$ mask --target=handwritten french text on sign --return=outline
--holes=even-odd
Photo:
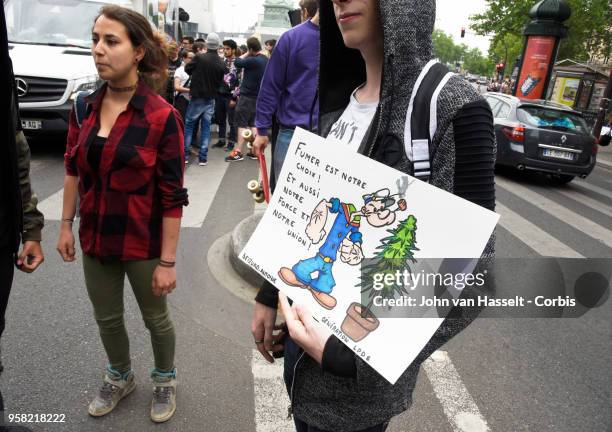
[[[430,297],[432,288],[426,283],[428,275],[436,272],[446,258],[473,258],[467,272],[472,272],[476,259],[481,256],[499,218],[496,214],[359,154],[344,151],[338,145],[298,128],[295,133],[269,207],[240,257],[295,302],[306,304],[315,318],[390,382],[394,383],[421,351],[443,320],[435,313],[427,313],[431,304],[420,307],[424,297]],[[398,308],[415,306],[418,311],[392,317],[378,313],[381,304]]]

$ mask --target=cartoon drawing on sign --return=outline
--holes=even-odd
[[[358,211],[353,204],[343,203],[337,198],[321,201],[312,212],[309,222],[305,230],[306,234],[313,244],[318,244],[325,239],[317,254],[313,257],[300,261],[291,268],[283,267],[278,272],[280,279],[287,285],[309,290],[319,305],[328,310],[334,309],[338,300],[330,294],[336,284],[332,272],[333,266],[338,256],[342,262],[352,266],[359,265],[364,258],[362,248],[362,234],[360,230],[361,219],[364,218],[372,226],[377,228],[392,225],[396,219],[396,212],[406,210],[406,201],[402,197],[397,203],[397,209],[392,208],[396,203],[394,196],[390,195],[389,189],[383,189],[363,196],[364,205]],[[328,216],[329,212],[337,214],[329,233],[325,231]]]
[[[400,223],[396,228],[388,230],[390,235],[381,241],[376,257],[369,263],[362,268],[360,283],[356,286],[361,288],[361,294],[368,294],[369,300],[367,307],[354,301],[349,307],[341,328],[344,333],[357,343],[379,327],[379,319],[372,313],[371,309],[375,295],[388,300],[410,294],[404,286],[395,284],[386,284],[380,289],[374,288],[374,280],[376,275],[381,280],[385,280],[385,275],[394,275],[405,271],[411,272],[409,264],[418,262],[414,258],[414,252],[418,250],[416,244],[417,218],[413,215],[409,215],[409,217]]]

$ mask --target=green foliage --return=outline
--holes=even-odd
[[[406,270],[410,271],[409,262],[417,262],[414,258],[414,252],[418,250],[416,246],[416,241],[417,219],[411,214],[407,219],[401,222],[396,228],[388,230],[389,236],[384,239],[377,249],[378,251],[375,258],[367,265],[362,268],[362,274],[360,282],[361,292],[368,293],[371,302],[375,295],[380,295],[384,298],[393,298],[397,295],[409,294],[403,286],[399,286],[395,284],[385,286],[381,291],[373,290],[374,274],[395,275],[397,271],[402,272]]]
[[[471,49],[464,44],[456,45],[451,36],[439,30],[435,30],[432,36],[435,55],[442,62],[450,66],[454,69],[456,62],[463,62],[463,69],[472,74],[489,76],[494,69],[494,62],[486,58],[479,49],[475,48]]]
[[[562,41],[558,58],[562,59],[569,58],[577,60],[587,60],[593,57],[609,59],[612,46],[612,9],[608,0],[566,0],[572,11],[572,16],[565,24],[569,29],[568,37]],[[520,56],[523,38],[522,32],[531,19],[528,15],[531,8],[536,4],[536,0],[486,0],[489,8],[484,12],[471,17],[472,23],[471,28],[479,34],[493,36],[491,49],[489,53],[491,60],[498,61],[504,58],[501,54],[508,48],[508,63],[512,64],[517,55]]]

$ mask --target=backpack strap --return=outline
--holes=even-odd
[[[90,108],[89,104],[87,104],[86,97],[90,95],[93,91],[80,91],[74,100],[74,108],[77,124],[80,128],[84,119],[89,115]]]
[[[427,182],[431,173],[431,159],[432,153],[431,145],[437,129],[437,99],[442,89],[453,75],[444,65],[432,59],[422,70],[415,84],[407,112],[405,125],[404,142],[407,157],[414,165],[413,175],[419,179]]]

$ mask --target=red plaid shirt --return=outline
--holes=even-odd
[[[161,256],[162,228],[162,217],[181,218],[183,206],[188,204],[187,191],[183,187],[184,163],[183,124],[175,109],[152,90],[141,80],[125,111],[119,115],[104,145],[98,170],[93,170],[87,159],[87,152],[100,127],[99,120],[101,104],[106,90],[106,84],[87,98],[87,112],[81,126],[77,124],[75,113],[71,112],[65,159],[66,175],[79,176],[80,218],[79,234],[83,253],[106,260],[148,260]]]

